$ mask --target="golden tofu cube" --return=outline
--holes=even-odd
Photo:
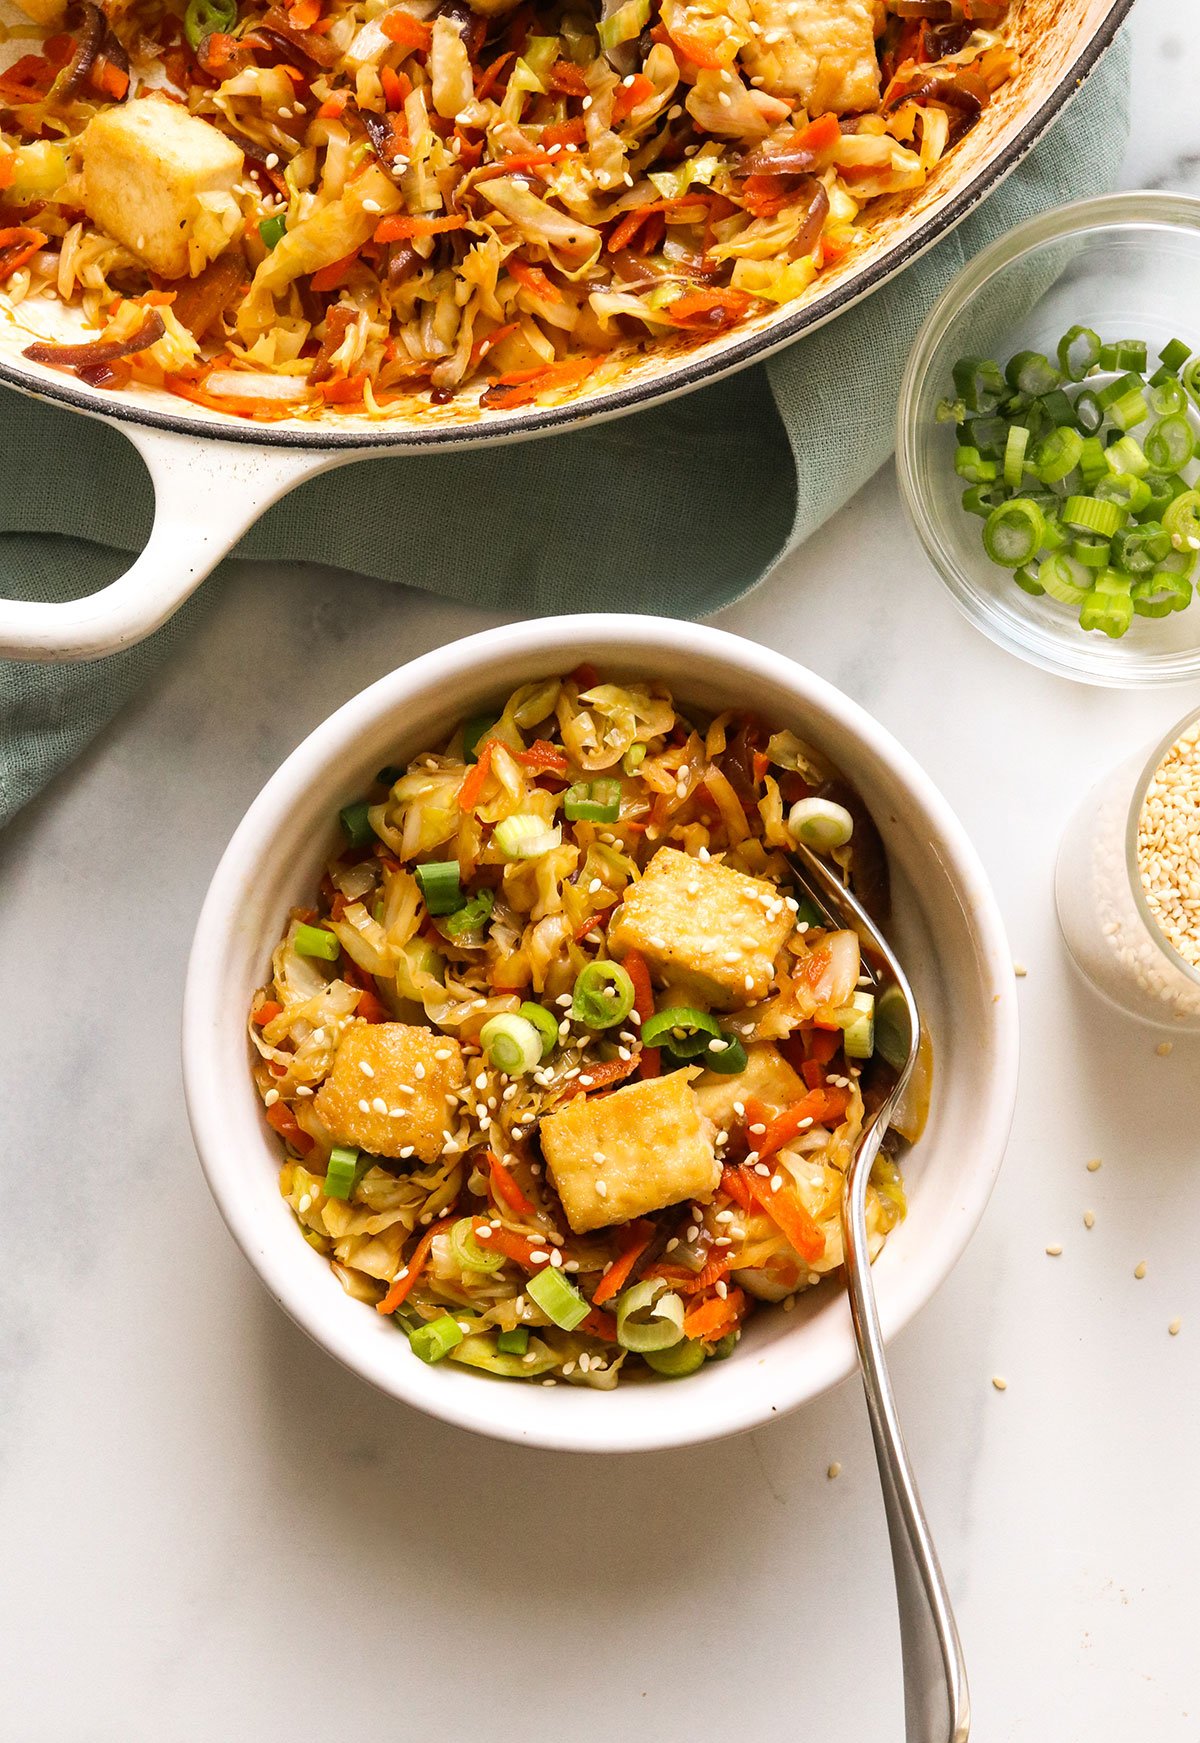
[[[718,1126],[728,1130],[735,1122],[735,1104],[751,1098],[757,1099],[773,1113],[780,1113],[802,1099],[807,1092],[804,1082],[772,1043],[762,1042],[747,1046],[747,1064],[741,1073],[727,1075],[706,1071],[694,1084],[694,1092],[704,1115]]]
[[[354,1146],[375,1155],[398,1159],[407,1150],[428,1164],[441,1154],[454,1111],[450,1095],[466,1081],[463,1057],[458,1042],[423,1028],[398,1023],[364,1024],[351,1026],[339,1045],[331,1071],[315,1097],[315,1111],[339,1144]]]
[[[702,1115],[691,1085],[695,1067],[632,1084],[593,1099],[578,1098],[540,1121],[542,1152],[573,1232],[580,1233],[626,1221],[690,1198],[710,1199],[720,1178],[721,1166],[715,1155],[710,1124]]]
[[[608,941],[615,957],[635,948],[658,977],[715,1009],[730,1010],[764,998],[773,983],[777,956],[795,921],[777,886],[717,863],[703,862],[675,849],[662,848],[654,855],[641,881],[629,889],[609,928]]]
[[[750,76],[772,93],[797,98],[813,117],[829,111],[840,114],[874,108],[879,100],[880,73],[875,41],[882,10],[874,0],[749,0],[756,28],[741,56]]]
[[[195,276],[227,246],[242,222],[234,190],[242,171],[243,153],[214,126],[167,99],[149,96],[97,112],[83,133],[83,204],[93,222],[164,278]]]

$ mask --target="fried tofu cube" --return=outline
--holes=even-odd
[[[234,190],[242,171],[243,153],[214,126],[169,100],[149,95],[96,113],[83,133],[83,204],[92,221],[161,276],[171,279],[197,274],[225,248],[240,227],[241,215]]]
[[[689,1198],[710,1199],[722,1173],[714,1152],[712,1128],[701,1112],[690,1082],[697,1073],[693,1067],[632,1084],[595,1099],[578,1098],[541,1120],[540,1132],[543,1154],[573,1232],[579,1233],[620,1223]]]
[[[616,957],[634,948],[644,956],[653,974],[715,1009],[730,1010],[764,998],[773,983],[777,956],[795,921],[776,886],[717,863],[703,862],[675,849],[662,848],[654,855],[641,881],[629,889],[608,930],[609,946]]]
[[[875,0],[749,0],[756,29],[741,57],[751,77],[772,93],[798,99],[813,117],[831,111],[838,114],[872,109],[879,101],[880,72],[875,39],[881,10]]]
[[[363,1024],[349,1028],[338,1048],[331,1071],[315,1097],[315,1111],[339,1144],[357,1147],[375,1155],[398,1159],[409,1148],[424,1162],[433,1162],[444,1150],[444,1134],[454,1113],[450,1095],[466,1081],[463,1057],[458,1042],[420,1027],[397,1023]]]
[[[771,1042],[758,1042],[747,1046],[747,1064],[741,1073],[725,1075],[706,1070],[695,1083],[694,1092],[704,1115],[719,1127],[729,1129],[735,1121],[735,1104],[754,1097],[773,1113],[780,1113],[802,1099],[808,1091],[802,1079]]]

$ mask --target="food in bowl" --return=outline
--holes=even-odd
[[[1191,604],[1200,533],[1200,491],[1195,489],[1200,356],[1178,337],[1163,347],[1150,374],[1146,341],[1134,338],[1104,342],[1093,328],[1077,324],[1062,335],[1055,361],[1028,349],[1015,354],[1003,369],[992,358],[962,357],[953,367],[955,397],[939,404],[937,416],[959,425],[955,469],[966,484],[962,509],[983,519],[982,542],[990,561],[1012,570],[1015,583],[1030,595],[1045,596],[1077,612],[1081,629],[1120,638],[1136,617],[1160,618]]]
[[[796,838],[831,856],[867,902],[885,902],[888,871],[879,838],[857,795],[791,730],[771,731],[747,712],[704,718],[678,707],[664,685],[616,680],[585,669],[520,686],[497,711],[462,722],[441,745],[379,775],[373,791],[341,811],[343,837],[310,908],[292,913],[249,1014],[254,1076],[270,1123],[286,1148],[279,1183],[306,1240],[329,1260],[346,1292],[396,1320],[424,1361],[450,1360],[500,1376],[611,1387],[633,1370],[680,1378],[731,1352],[750,1313],[817,1285],[841,1266],[840,1190],[864,1113],[890,1072],[888,1011],[863,989],[858,941],[793,892],[787,853]],[[904,1187],[890,1134],[868,1192],[873,1251],[904,1214]],[[921,1092],[895,1122],[899,1138],[919,1135]]]
[[[426,392],[436,402],[470,391],[485,410],[515,407],[602,383],[633,348],[706,339],[803,294],[824,267],[845,255],[863,209],[921,186],[1016,66],[1001,34],[1008,0],[640,0],[577,6],[570,0],[399,0],[188,1],[188,5],[20,0],[46,38],[0,72],[0,287],[10,303],[50,296],[81,307],[96,335],[81,344],[35,343],[25,354],[112,390],[136,381],[222,411],[259,419],[314,415],[332,404],[384,417]]]

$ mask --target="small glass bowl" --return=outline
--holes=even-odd
[[[1175,950],[1159,926],[1146,899],[1138,858],[1139,824],[1147,792],[1163,760],[1181,736],[1200,719],[1200,710],[1194,709],[1147,754],[1140,750],[1093,787],[1068,824],[1060,847],[1055,876],[1056,905],[1062,934],[1076,965],[1097,991],[1125,1012],[1160,1026],[1200,1031],[1200,971]]]
[[[935,419],[938,402],[953,394],[952,366],[962,355],[988,355],[1002,362],[1026,347],[1054,357],[1059,339],[1075,323],[1095,328],[1104,340],[1144,338],[1151,358],[1173,336],[1200,346],[1200,199],[1162,192],[1130,192],[1090,199],[1047,213],[1019,227],[974,258],[950,285],[923,324],[905,370],[898,410],[897,467],[902,496],[922,545],[966,616],[995,642],[1026,660],[1061,676],[1112,688],[1176,684],[1200,674],[1200,599],[1162,619],[1139,618],[1117,641],[1082,629],[1070,607],[1022,592],[1007,570],[990,562],[982,547],[982,521],[960,506],[964,484],[954,471],[955,425]]]

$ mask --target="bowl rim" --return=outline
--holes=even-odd
[[[429,708],[432,690],[536,654],[547,670],[567,659],[577,661],[581,644],[599,661],[655,656],[684,672],[690,661],[718,663],[746,682],[782,682],[830,728],[846,732],[887,769],[928,832],[967,915],[981,978],[998,988],[1012,984],[1011,957],[999,909],[973,845],[937,787],[885,727],[828,681],[785,656],[724,630],[658,617],[614,613],[544,618],[486,630],[425,653],[379,679],[342,705],[293,750],[251,803],[217,866],[199,916],[187,968],[182,1021],[182,1071],[187,1114],[203,1173],[227,1227],[270,1295],[320,1347],[387,1394],[451,1424],[496,1438],[558,1451],[629,1452],[698,1444],[756,1427],[820,1395],[855,1370],[848,1307],[834,1357],[819,1365],[763,1359],[763,1377],[734,1408],[674,1409],[607,1425],[599,1412],[584,1423],[546,1407],[552,1400],[536,1387],[514,1389],[530,1400],[528,1425],[491,1421],[495,1387],[473,1375],[465,1388],[429,1386],[440,1371],[412,1363],[413,1373],[377,1359],[371,1342],[322,1319],[317,1292],[297,1289],[293,1250],[263,1237],[243,1166],[245,1122],[226,1090],[219,1057],[228,1018],[226,959],[248,880],[267,865],[280,823],[309,791],[324,784],[362,736],[406,707]],[[1018,1053],[1016,998],[987,1000],[987,1077],[979,1087],[974,1165],[955,1184],[954,1222],[929,1265],[905,1290],[900,1310],[888,1291],[879,1302],[885,1337],[893,1336],[928,1302],[961,1257],[982,1216],[999,1170],[1015,1111]]]
[[[896,420],[896,471],[902,502],[923,550],[964,616],[998,646],[1053,675],[1102,687],[1143,688],[1184,684],[1200,674],[1200,645],[1190,652],[1145,653],[1135,662],[1118,665],[1112,660],[1110,643],[1081,635],[1078,648],[1068,652],[1056,638],[1032,625],[1017,633],[967,577],[940,534],[941,518],[929,501],[915,457],[923,411],[934,389],[936,356],[954,319],[991,279],[1009,270],[1034,251],[1072,235],[1109,230],[1168,227],[1191,236],[1200,236],[1200,197],[1161,189],[1135,189],[1091,197],[1040,213],[989,245],[962,268],[929,311],[916,337],[901,379]]]

